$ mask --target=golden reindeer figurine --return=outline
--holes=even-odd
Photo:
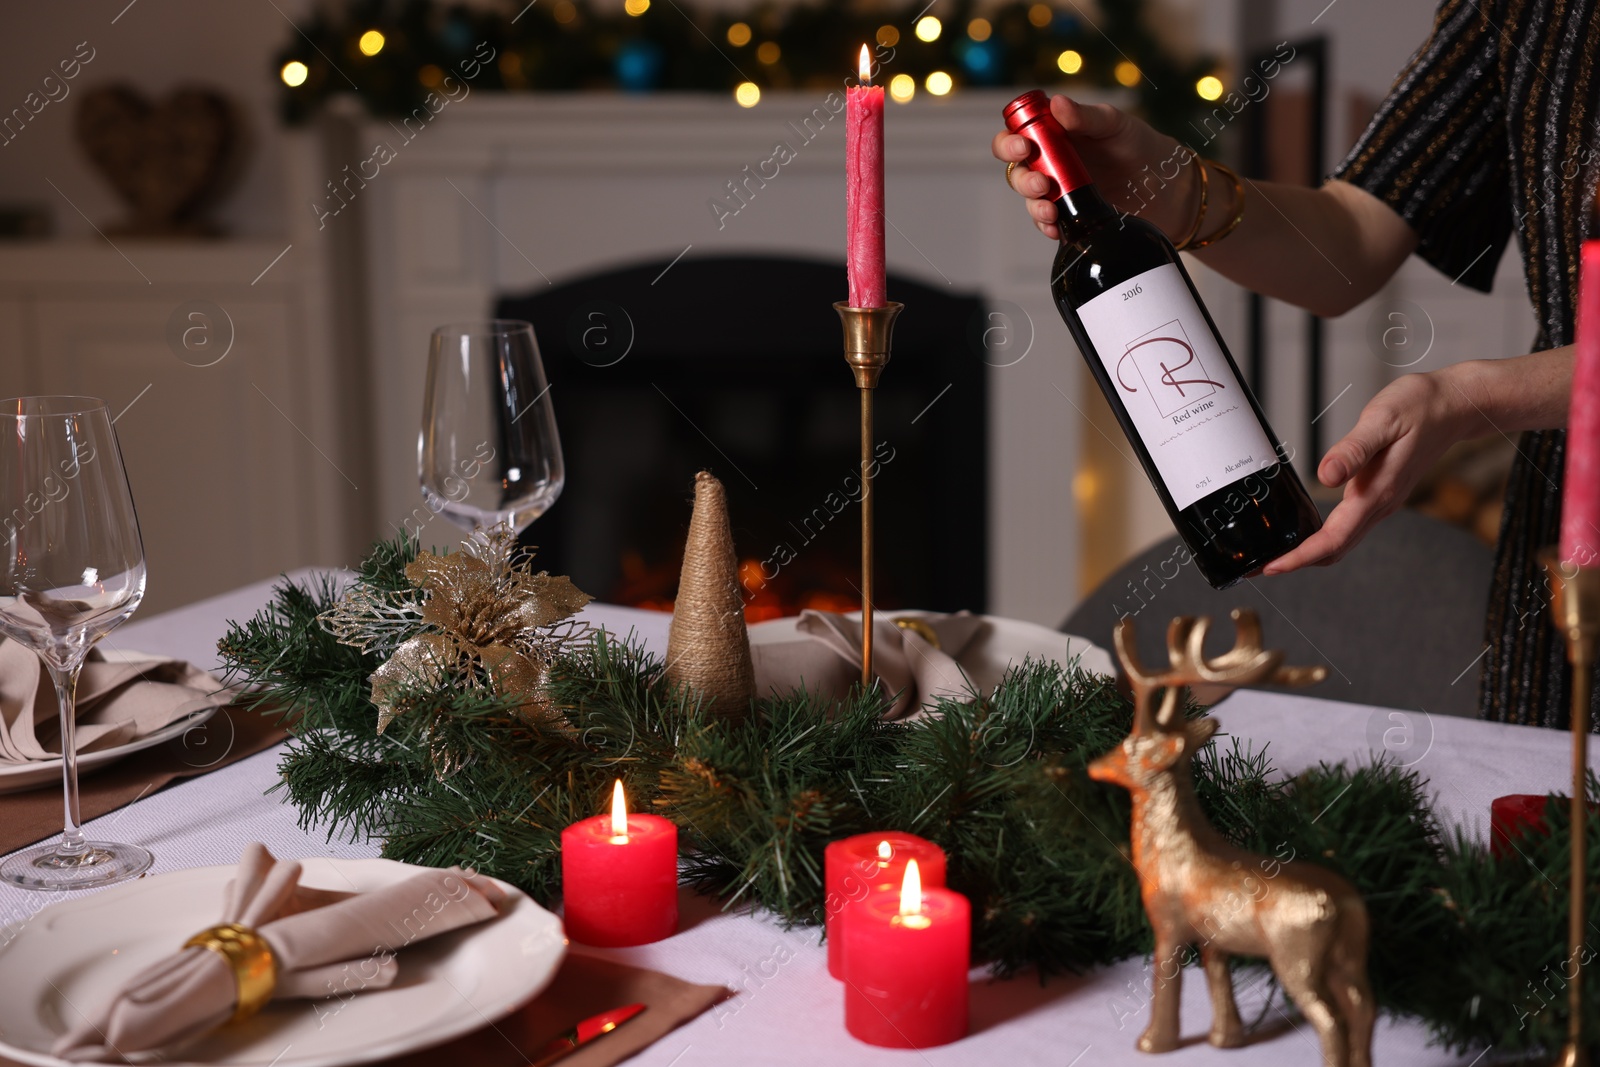
[[[1182,959],[1187,947],[1198,944],[1214,1012],[1209,1041],[1219,1048],[1243,1044],[1243,1028],[1234,998],[1228,960],[1235,955],[1266,957],[1286,991],[1320,1036],[1325,1067],[1369,1067],[1375,1008],[1366,974],[1369,930],[1365,904],[1351,883],[1323,867],[1304,863],[1280,863],[1230,845],[1207,821],[1196,800],[1189,761],[1218,729],[1214,718],[1184,719],[1184,687],[1199,683],[1236,687],[1261,682],[1297,686],[1322,680],[1326,667],[1283,667],[1283,653],[1263,651],[1259,621],[1252,611],[1233,611],[1237,637],[1232,650],[1209,660],[1202,654],[1210,619],[1175,618],[1168,628],[1169,669],[1149,671],[1138,661],[1132,621],[1124,618],[1115,631],[1116,650],[1136,697],[1132,733],[1115,749],[1088,766],[1090,777],[1126,787],[1132,795],[1132,857],[1155,938],[1151,1019],[1136,1046],[1143,1052],[1164,1052],[1178,1048]]]

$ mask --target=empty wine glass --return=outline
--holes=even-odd
[[[432,332],[423,419],[418,448],[420,482],[428,509],[475,535],[504,522],[519,533],[554,504],[565,482],[562,453],[547,383],[530,323],[508,320],[446,325]]]
[[[146,573],[142,542],[130,489],[108,410],[101,400],[81,397],[47,396],[0,401],[0,632],[37,652],[54,684],[59,707],[65,808],[64,830],[60,842],[20,852],[0,866],[0,880],[32,890],[69,890],[106,885],[136,876],[152,865],[152,853],[137,846],[86,840],[80,822],[74,703],[78,674],[89,648],[132,614],[144,596]]]

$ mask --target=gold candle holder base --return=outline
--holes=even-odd
[[[852,370],[860,394],[862,514],[862,683],[865,688],[873,682],[873,557],[874,529],[872,492],[873,404],[874,390],[890,358],[893,324],[905,305],[890,301],[881,307],[857,308],[837,301],[834,305],[843,325],[845,357]]]
[[[1569,1015],[1568,1040],[1556,1062],[1561,1067],[1586,1067],[1589,1061],[1582,1033],[1582,956],[1585,941],[1586,911],[1585,895],[1587,867],[1586,826],[1588,811],[1586,792],[1590,697],[1597,647],[1600,643],[1600,567],[1583,567],[1562,562],[1557,551],[1548,547],[1539,553],[1539,561],[1546,571],[1552,588],[1551,606],[1556,628],[1564,637],[1572,670],[1571,703],[1572,756],[1570,901],[1569,918],[1569,956],[1572,976],[1568,984]]]

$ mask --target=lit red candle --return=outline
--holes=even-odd
[[[611,813],[576,822],[562,832],[562,859],[565,929],[570,940],[592,946],[616,947],[646,944],[666,938],[676,931],[678,919],[677,870],[677,829],[671,822],[658,816],[627,813],[621,780],[616,782]]]
[[[961,1040],[968,1032],[968,972],[970,964],[970,908],[966,897],[947,889],[922,887],[917,862],[908,862],[900,891],[877,891],[845,912],[845,1020],[848,1033],[869,1044],[885,1047],[926,1048]]]
[[[825,918],[829,973],[836,978],[843,978],[844,939],[842,935],[842,917],[845,910],[874,892],[899,889],[908,862],[914,860],[918,863],[923,886],[944,887],[946,874],[946,857],[938,845],[914,835],[893,831],[858,835],[830,843],[825,850]]]
[[[1577,311],[1577,333],[1566,451],[1560,546],[1562,562],[1584,566],[1600,565],[1600,240],[1588,240],[1582,246],[1580,289]]]
[[[883,307],[886,303],[884,195],[884,89],[870,85],[871,62],[869,50],[863,44],[859,61],[861,84],[846,89],[847,241],[847,264],[850,307]]]

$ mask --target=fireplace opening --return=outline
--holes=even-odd
[[[748,620],[759,621],[814,608],[844,612],[860,608],[859,397],[842,354],[840,321],[830,305],[845,295],[845,278],[838,264],[786,258],[709,257],[626,267],[499,300],[496,316],[532,321],[548,375],[567,467],[562,498],[523,535],[524,543],[539,546],[539,564],[608,602],[670,611],[676,591],[696,471],[711,470],[726,486]],[[981,299],[891,276],[888,292],[908,306],[896,324],[893,357],[877,390],[874,444],[878,607],[981,611],[985,607],[987,410],[981,343],[984,309]]]

